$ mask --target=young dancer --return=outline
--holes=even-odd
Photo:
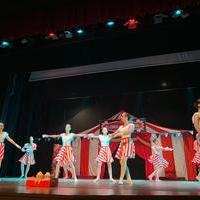
[[[198,111],[194,113],[192,117],[192,122],[194,126],[196,133],[196,134],[200,134],[200,99],[197,99],[195,103],[194,102],[194,106],[197,110]]]
[[[106,127],[105,126],[102,130],[102,135],[95,136],[92,134],[88,134],[88,139],[92,138],[99,139],[101,144],[100,150],[96,159],[97,163],[97,176],[95,180],[93,181],[97,182],[100,178],[101,170],[102,163],[107,163],[109,175],[109,179],[114,182],[116,182],[115,181],[112,176],[112,162],[114,161],[112,155],[111,151],[109,146],[112,138],[108,135],[108,131]]]
[[[5,139],[15,146],[19,149],[21,149],[21,147],[12,140],[9,136],[7,132],[3,131],[4,129],[4,123],[0,122],[0,169],[1,167],[2,161],[4,157],[5,143],[4,144]]]
[[[131,137],[133,132],[134,132],[135,125],[133,123],[129,122],[129,120],[131,117],[131,115],[129,113],[125,112],[123,112],[121,116],[121,122],[124,124],[117,129],[112,135],[111,133],[111,137],[114,138],[120,137],[121,139],[121,141],[116,154],[115,157],[119,159],[120,161],[121,168],[119,182],[117,183],[122,184],[123,184],[123,181],[125,173],[126,171],[127,180],[129,184],[132,184],[131,175],[130,177],[129,169],[127,165],[127,162],[128,158],[134,158],[135,156],[135,148],[134,141],[137,139],[132,139]]]
[[[169,164],[168,161],[163,158],[162,151],[171,151],[174,149],[167,147],[162,147],[161,143],[160,142],[159,137],[157,137],[152,140],[153,143],[151,147],[153,152],[149,159],[149,162],[153,164],[154,168],[154,171],[148,176],[149,180],[152,180],[155,175],[155,180],[158,181],[159,179],[159,175],[162,168],[166,168],[168,165]],[[141,139],[142,138],[138,137],[138,141],[142,142],[142,143],[147,145],[149,146],[151,145]]]
[[[77,181],[77,178],[74,165],[74,156],[72,150],[72,141],[77,137],[82,137],[86,135],[84,134],[75,134],[70,132],[71,130],[71,126],[70,124],[66,124],[65,129],[65,133],[54,135],[48,135],[46,134],[42,135],[42,137],[47,138],[47,137],[56,138],[62,138],[62,147],[59,152],[57,156],[55,158],[56,163],[57,161],[56,167],[55,178],[58,178],[60,169],[60,167],[65,167],[67,163],[68,164],[69,164],[72,174],[72,176],[74,179],[74,181]]]
[[[198,175],[196,177],[197,180],[200,181],[200,134],[197,134],[196,136],[196,140],[194,142],[194,149],[196,152],[192,161],[194,163],[198,166]]]
[[[34,143],[33,142],[34,140],[32,136],[30,136],[29,141],[29,143],[26,143],[22,149],[23,153],[24,151],[25,153],[19,160],[20,163],[21,161],[21,174],[20,178],[24,178],[23,177],[27,178],[28,173],[30,169],[30,165],[34,165],[35,163],[34,153],[33,152],[37,149],[37,145]],[[24,174],[25,164],[26,166],[25,176]]]

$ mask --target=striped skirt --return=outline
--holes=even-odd
[[[198,165],[200,165],[200,153],[196,152],[193,158],[192,162]]]
[[[131,158],[135,158],[135,147],[134,143],[131,138],[127,137],[128,138],[122,138],[119,146],[115,156],[118,159],[120,159],[124,157]]]
[[[24,164],[25,165],[29,165],[27,164],[34,165],[35,164],[35,160],[34,155],[35,154],[26,152],[18,161]]]
[[[62,147],[57,155],[54,160],[58,162],[60,165],[60,166],[64,166],[65,165],[69,162],[73,162],[72,163],[75,161],[74,156],[72,151],[72,147],[70,146],[65,146],[63,147]]]
[[[99,153],[96,159],[96,161],[103,162],[110,162],[110,163],[114,161],[112,155],[111,151],[109,146],[101,146]]]
[[[0,142],[0,160],[3,160],[4,156],[5,144],[6,143]]]
[[[169,164],[167,160],[166,160],[161,156],[157,154],[153,154],[155,155],[151,155],[149,159],[149,162],[153,164],[155,170],[156,169],[163,168],[167,168]]]

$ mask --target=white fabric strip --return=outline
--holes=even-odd
[[[177,137],[171,136],[173,148],[174,162],[175,162],[176,174],[177,177],[185,177],[186,181],[188,179],[187,175],[187,171],[185,157],[184,148],[184,144],[183,137],[181,136],[175,136]]]

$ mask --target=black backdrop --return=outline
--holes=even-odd
[[[6,129],[15,140],[21,145],[27,142],[30,135],[39,138],[44,133],[59,133],[63,131],[65,123],[71,123],[73,131],[77,133],[98,124],[99,120],[109,117],[123,109],[139,117],[145,117],[148,121],[164,126],[173,128],[192,129],[191,117],[194,111],[193,104],[194,100],[200,96],[200,91],[198,75],[195,71],[199,63],[189,63],[180,65],[156,67],[142,69],[122,71],[81,76],[36,82],[27,82],[29,73],[21,73],[10,75],[12,77],[8,81],[8,89],[1,107],[1,119],[6,123]],[[37,141],[38,147],[36,154],[37,165],[32,168],[30,175],[34,174],[41,169],[44,172],[50,169],[53,141]],[[3,176],[20,176],[20,168],[18,160],[22,153],[7,143],[6,150],[6,155],[1,172]],[[130,161],[131,167],[133,171],[133,178],[144,178],[144,164],[143,160],[137,157],[135,161]],[[119,166],[117,162],[114,165],[114,177],[117,177],[119,170]],[[7,102],[7,109],[5,109],[5,102]],[[167,86],[161,84],[167,82]]]

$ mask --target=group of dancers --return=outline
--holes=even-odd
[[[156,181],[160,180],[159,179],[159,175],[161,170],[169,165],[168,161],[164,159],[162,155],[162,151],[173,151],[173,149],[168,147],[162,147],[159,136],[152,138],[152,142],[151,144],[138,136],[132,138],[132,133],[133,135],[135,129],[135,125],[129,120],[132,116],[128,112],[123,112],[121,116],[121,120],[122,124],[114,133],[108,134],[108,130],[106,127],[106,125],[102,127],[102,134],[98,135],[90,134],[75,134],[71,132],[71,125],[66,123],[65,129],[65,133],[53,135],[45,134],[42,135],[43,138],[62,138],[62,146],[55,158],[56,165],[55,174],[55,178],[59,177],[60,168],[62,167],[67,172],[68,168],[72,174],[72,178],[76,183],[77,179],[74,163],[75,159],[73,153],[72,142],[75,138],[80,137],[91,139],[99,139],[101,146],[98,155],[96,159],[97,163],[97,178],[93,181],[97,182],[100,178],[101,170],[102,163],[107,163],[108,168],[109,178],[113,183],[117,181],[113,179],[112,172],[112,164],[114,160],[109,146],[111,141],[120,141],[120,144],[117,150],[115,157],[120,160],[120,177],[118,183],[123,185],[125,174],[126,176],[128,184],[132,184],[132,180],[130,174],[129,169],[127,165],[127,160],[135,157],[135,147],[134,142],[137,141],[142,143],[152,148],[152,154],[149,158],[149,162],[153,164],[155,170],[148,176],[149,180],[153,180],[154,176]],[[4,157],[5,139],[6,139],[12,144],[25,153],[19,160],[21,163],[21,178],[25,177],[26,179],[31,165],[35,165],[34,152],[37,148],[37,146],[34,142],[33,136],[28,139],[31,140],[22,147],[20,146],[9,137],[8,133],[3,131],[4,127],[4,123],[0,123],[0,167]],[[195,107],[198,111],[193,115],[192,120],[194,127],[196,131],[196,139],[194,142],[194,149],[196,152],[192,161],[193,163],[197,164],[200,170],[200,100],[199,98],[195,103]],[[200,181],[200,171],[196,177],[196,179]],[[26,170],[24,169],[26,164]]]

